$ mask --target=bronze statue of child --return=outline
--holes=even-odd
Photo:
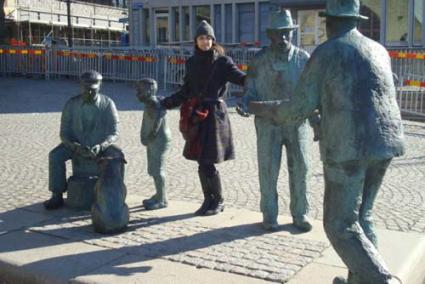
[[[160,107],[158,97],[156,96],[158,89],[157,83],[154,79],[144,78],[137,83],[137,97],[144,105],[144,111],[140,134],[141,142],[147,149],[148,174],[153,177],[155,185],[156,192],[151,198],[143,200],[144,207],[148,210],[153,210],[167,207],[168,204],[166,196],[164,162],[168,151],[171,138],[171,132],[167,125],[165,117],[166,112],[167,111]]]

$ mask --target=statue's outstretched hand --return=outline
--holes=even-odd
[[[90,151],[92,155],[92,156],[97,157],[101,151],[101,147],[102,149],[101,145],[97,144],[93,146],[90,150]]]
[[[240,103],[238,103],[236,107],[236,111],[240,116],[245,117],[249,117],[250,115],[247,110],[246,106],[244,104]]]

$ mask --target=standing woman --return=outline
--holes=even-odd
[[[161,101],[161,106],[170,109],[189,101],[198,103],[195,109],[192,119],[199,123],[189,124],[189,130],[195,130],[196,134],[194,139],[186,139],[183,155],[187,159],[197,161],[199,165],[198,172],[204,197],[202,205],[194,214],[199,215],[215,215],[224,210],[224,201],[222,195],[222,188],[219,173],[214,164],[229,160],[234,159],[234,148],[230,123],[227,112],[227,106],[222,98],[227,90],[227,81],[243,86],[245,74],[237,68],[230,57],[225,56],[223,47],[217,44],[213,29],[206,21],[202,21],[196,30],[194,55],[189,58],[186,63],[186,72],[183,85],[179,91]]]

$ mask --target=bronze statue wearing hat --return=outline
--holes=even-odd
[[[261,197],[260,202],[260,208],[263,214],[263,227],[268,230],[275,230],[279,227],[277,222],[278,212],[278,196],[277,183],[280,169],[282,154],[282,147],[285,146],[287,158],[287,163],[289,178],[290,200],[290,209],[294,226],[303,231],[309,231],[312,227],[307,217],[308,207],[307,193],[309,160],[308,152],[311,142],[309,138],[309,127],[306,119],[295,123],[290,122],[275,126],[270,119],[259,116],[255,116],[255,123],[257,138],[257,156]],[[236,109],[241,116],[247,116],[246,108],[249,101],[283,100],[288,101],[292,100],[294,89],[301,73],[309,57],[307,52],[291,44],[293,32],[299,26],[294,24],[289,10],[271,11],[270,20],[270,26],[266,31],[271,44],[257,53],[254,59],[250,63],[245,86],[245,94],[243,98],[243,104]]]
[[[116,156],[123,156],[120,149],[112,145],[118,140],[118,114],[114,102],[109,98],[99,93],[102,78],[101,74],[95,71],[89,71],[82,74],[81,79],[81,94],[72,98],[66,103],[62,113],[60,129],[60,135],[61,143],[49,153],[49,189],[52,193],[51,198],[44,203],[45,209],[55,209],[61,207],[64,203],[63,194],[67,189],[65,161],[73,159],[73,177],[82,177],[97,176],[100,174],[95,160],[100,156],[106,153],[113,152],[118,152]],[[92,183],[94,186],[95,179]]]
[[[362,35],[357,29],[358,20],[368,19],[359,13],[360,4],[358,0],[327,0],[326,11],[320,14],[326,18],[328,41],[317,47],[305,68],[294,94],[294,100],[288,103],[251,103],[249,109],[256,114],[271,117],[277,123],[288,121],[302,121],[318,109],[321,115],[320,148],[324,169],[325,188],[323,220],[325,231],[335,250],[349,269],[348,279],[337,277],[333,283],[376,284],[388,283],[393,278],[377,249],[377,237],[373,226],[372,213],[375,200],[386,171],[393,157],[401,156],[404,152],[403,132],[400,111],[396,101],[396,91],[392,75],[390,58],[386,49],[378,43]]]

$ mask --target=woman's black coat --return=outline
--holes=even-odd
[[[178,92],[164,99],[161,104],[169,109],[180,105],[187,100],[192,97],[198,96],[201,100],[202,107],[208,110],[208,115],[206,119],[200,122],[200,128],[198,137],[199,141],[187,141],[183,153],[184,157],[191,160],[196,160],[200,163],[205,164],[219,163],[227,160],[234,159],[234,148],[231,127],[228,116],[226,103],[222,100],[222,96],[226,93],[228,81],[240,85],[244,84],[245,74],[237,68],[230,57],[218,55],[215,50],[203,51],[196,49],[194,55],[187,60],[186,65],[186,72],[183,86]],[[192,149],[197,142],[200,147],[200,155],[194,155]]]

